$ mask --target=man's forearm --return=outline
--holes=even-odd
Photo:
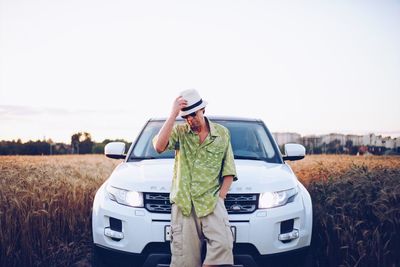
[[[223,178],[223,182],[220,191],[219,196],[224,199],[225,199],[228,192],[230,188],[233,181],[234,176],[224,176]]]
[[[167,147],[172,130],[173,129],[176,117],[178,116],[181,109],[186,107],[187,105],[187,100],[183,99],[180,95],[175,100],[172,109],[171,113],[169,117],[164,124],[160,131],[158,135],[158,138],[155,145],[155,148],[158,153],[165,151],[166,147]]]
[[[175,118],[172,116],[170,116],[165,122],[160,131],[158,135],[158,138],[155,147],[156,151],[159,153],[164,152],[168,144],[169,138],[171,134],[175,122]]]

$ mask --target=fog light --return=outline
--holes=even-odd
[[[117,239],[120,240],[124,238],[124,236],[122,232],[115,231],[109,228],[105,228],[104,233],[104,235],[113,239]]]
[[[278,238],[281,241],[288,241],[299,238],[299,231],[296,229],[294,229],[294,230],[288,233],[280,234]]]

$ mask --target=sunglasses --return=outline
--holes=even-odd
[[[189,116],[194,117],[196,116],[196,112],[192,112],[192,113],[182,116],[180,116],[184,119],[187,119]]]

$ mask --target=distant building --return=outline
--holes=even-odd
[[[364,135],[346,135],[337,133],[333,133],[322,135],[312,135],[302,136],[297,133],[287,132],[275,132],[277,133],[272,133],[278,145],[281,146],[288,143],[298,143],[305,146],[308,154],[321,153],[339,153],[354,153],[358,151],[364,152],[363,151],[375,154],[382,154],[389,150],[397,150],[400,154],[400,137],[392,138],[390,136],[384,137],[372,133]]]
[[[272,133],[276,141],[279,146],[289,143],[301,143],[301,135],[297,133],[281,133],[277,132],[279,133]]]
[[[367,146],[383,147],[385,142],[382,137],[381,135],[376,135],[372,133],[363,136],[363,144]]]
[[[396,148],[395,139],[391,139],[390,137],[386,137],[382,138],[382,143],[385,148],[390,149],[394,149]]]
[[[376,138],[377,138],[375,134],[371,133],[372,134],[367,134],[363,136],[363,145],[368,146],[368,145],[373,146],[371,145],[376,144]]]
[[[394,139],[395,145],[396,148],[400,148],[400,137]]]
[[[345,135],[343,134],[332,133],[330,134],[320,136],[322,137],[321,143],[322,141],[322,144],[329,144],[333,142],[338,141],[340,145],[345,145],[346,139]]]
[[[351,141],[352,146],[362,146],[363,144],[363,136],[359,135],[346,135],[345,138],[346,140],[345,144],[349,141]]]
[[[301,143],[307,148],[307,153],[312,154],[316,153],[320,153],[320,151],[318,149],[321,147],[322,143],[322,137],[314,135],[307,135],[309,136],[304,136]]]

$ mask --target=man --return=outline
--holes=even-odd
[[[228,215],[224,203],[227,193],[234,179],[237,179],[229,132],[226,128],[221,125],[212,122],[205,117],[204,113],[207,102],[203,101],[197,91],[193,89],[189,89],[182,92],[174,101],[171,113],[158,134],[153,141],[153,145],[158,153],[168,150],[175,149],[175,157],[174,172],[170,197],[172,205],[171,218],[171,249],[172,255],[170,267],[201,267],[201,255],[202,241],[205,240],[207,251],[204,262],[204,267],[212,266],[233,265],[233,236],[229,224]],[[185,124],[174,125],[178,115],[185,119]]]

